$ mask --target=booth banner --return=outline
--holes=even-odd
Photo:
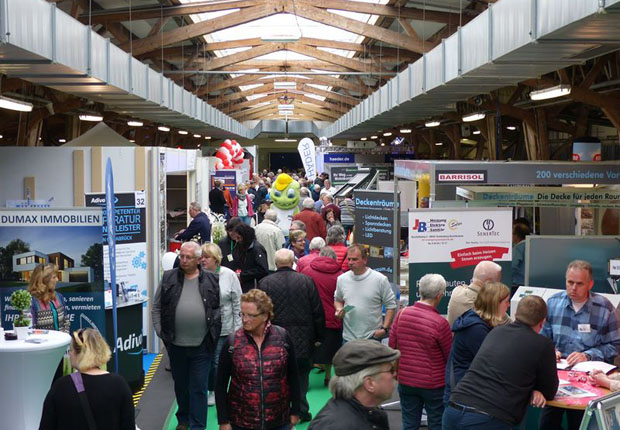
[[[359,170],[358,166],[353,165],[351,166],[330,166],[330,179],[334,187],[340,187],[348,182]]]
[[[236,177],[236,170],[228,170],[219,170],[214,172],[211,176],[211,189],[215,188],[215,180],[221,180],[223,183],[223,188],[229,190],[233,199],[236,195],[237,178]]]
[[[298,146],[298,151],[300,155],[306,174],[306,178],[312,180],[316,177],[317,170],[316,161],[316,154],[314,142],[309,138],[302,138]]]
[[[443,209],[432,209],[414,210],[409,213],[409,255],[410,291],[415,293],[410,295],[410,303],[419,299],[418,284],[421,277],[428,273],[441,274],[447,281],[448,287],[439,309],[441,313],[445,313],[452,289],[458,285],[470,283],[474,268],[480,261],[487,260],[494,261],[502,266],[502,278],[504,283],[511,286],[512,232],[512,210],[507,208],[466,209],[462,208],[457,210]]]
[[[1,320],[3,328],[12,330],[12,322],[17,314],[10,304],[10,294],[17,289],[27,289],[31,273],[37,265],[51,263],[57,266],[58,281],[56,288],[67,300],[67,315],[71,322],[71,330],[93,327],[105,335],[104,295],[103,290],[103,253],[101,239],[103,218],[101,209],[91,208],[87,209],[32,209],[22,210],[0,209],[0,274]]]
[[[394,283],[393,262],[394,258],[400,258],[398,250],[394,251],[394,234],[398,234],[398,229],[393,228],[399,223],[394,221],[394,193],[368,190],[360,191],[355,190],[353,194],[353,198],[355,202],[355,241],[367,248],[369,253],[368,266],[386,275]]]
[[[115,193],[116,270],[116,281],[119,296],[126,301],[139,301],[145,299],[148,295],[147,255],[146,236],[146,199],[143,190],[129,193]],[[107,221],[106,199],[105,194],[86,194],[86,206],[99,206],[103,208],[104,278],[109,284],[110,280],[106,219]],[[146,320],[143,327],[147,327]]]
[[[355,163],[355,154],[351,153],[325,153],[324,156],[324,163],[332,163],[334,164],[339,163],[350,164]]]
[[[620,191],[616,190],[579,188],[573,187],[505,187],[483,186],[468,186],[466,187],[457,187],[457,195],[470,200],[481,201],[493,203],[514,203],[524,206],[530,205],[539,206],[590,206],[590,203],[600,204],[607,207],[620,205]]]

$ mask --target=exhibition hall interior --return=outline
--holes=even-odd
[[[92,429],[190,430],[491,429],[620,430],[620,294],[620,0],[0,0],[0,407],[1,427],[13,430]]]

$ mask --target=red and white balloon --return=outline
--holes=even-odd
[[[244,158],[244,154],[243,149],[239,143],[234,140],[227,139],[223,142],[215,155],[216,159],[216,170],[237,168],[241,166]]]

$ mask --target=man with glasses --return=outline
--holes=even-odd
[[[394,362],[399,358],[400,352],[378,342],[367,340],[354,340],[343,345],[333,358],[333,362],[335,374],[332,378],[329,387],[333,397],[326,404],[309,426],[309,430],[388,430],[389,426],[386,412],[379,408],[380,404],[392,398],[396,382]]]
[[[293,251],[286,249],[279,249],[275,255],[276,272],[262,279],[259,284],[259,288],[268,294],[273,303],[275,316],[273,323],[286,329],[293,341],[300,381],[301,398],[300,411],[301,422],[311,420],[307,398],[309,373],[313,367],[311,359],[315,342],[322,341],[325,322],[324,312],[318,292],[311,278],[293,270],[294,256]]]
[[[176,415],[178,424],[176,430],[202,430],[206,429],[207,407],[207,391],[208,375],[215,348],[221,329],[219,284],[215,275],[202,270],[199,264],[201,249],[196,242],[186,242],[180,247],[180,267],[165,271],[155,297],[152,310],[152,322],[157,334],[166,346],[170,360],[178,409]]]

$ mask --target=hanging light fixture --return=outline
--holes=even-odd
[[[31,112],[33,109],[33,104],[19,100],[3,96],[0,96],[0,108],[16,111],[25,112]]]
[[[463,116],[462,119],[463,122],[472,122],[484,119],[486,115],[485,113],[481,112],[477,112],[469,114]]]
[[[170,128],[165,126],[159,126],[156,128],[160,131],[165,132],[170,132]]]
[[[440,125],[440,121],[429,121],[425,123],[425,127],[429,128],[436,127]]]
[[[187,135],[188,133],[188,131],[183,130],[179,130],[178,133],[180,135]]]
[[[143,126],[143,122],[135,120],[129,120],[128,122],[127,120],[127,125],[133,127],[141,127]]]
[[[561,85],[563,84],[544,89],[530,92],[530,100],[543,100],[565,96],[570,94],[572,90],[571,85]]]
[[[81,113],[83,114],[79,114],[79,118],[81,121],[92,122],[99,122],[103,121],[103,116],[99,114],[95,113]]]

